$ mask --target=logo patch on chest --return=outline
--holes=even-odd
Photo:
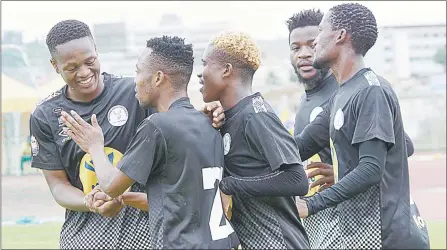
[[[318,115],[319,114],[323,111],[323,108],[322,108],[318,106],[319,107],[315,107],[312,111],[309,118],[309,122],[312,123]]]
[[[224,155],[227,155],[230,150],[231,146],[231,137],[229,133],[226,133],[223,137],[224,151]]]
[[[120,105],[116,105],[109,110],[108,113],[107,117],[110,124],[117,127],[122,126],[127,122],[128,118],[128,112],[126,108],[124,106]]]
[[[334,127],[337,131],[338,130],[344,125],[344,114],[342,110],[340,109],[338,109],[335,115],[334,120]]]

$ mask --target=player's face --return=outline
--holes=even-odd
[[[88,96],[97,92],[100,80],[100,66],[96,50],[95,45],[92,39],[88,37],[73,40],[63,44],[56,46],[56,55],[50,60],[57,73],[60,74],[69,87],[72,92],[77,96]]]
[[[313,43],[319,32],[318,26],[307,26],[294,29],[290,34],[289,44],[290,50],[290,57],[291,63],[300,82],[307,85],[311,88],[315,86],[317,82],[325,76],[327,69],[316,69],[312,66],[314,54],[315,52],[313,47]]]
[[[203,70],[201,74],[198,74],[199,79],[199,83],[204,86],[199,90],[202,94],[204,102],[218,101],[223,90],[226,84],[224,83],[222,75],[225,69],[221,64],[217,63],[215,59],[213,59],[213,51],[214,49],[212,45],[209,45],[205,50],[202,59],[203,66]]]
[[[136,85],[135,89],[136,93],[135,96],[139,102],[140,106],[144,108],[154,107],[156,106],[156,102],[158,95],[158,90],[159,89],[155,88],[156,83],[156,79],[155,75],[153,71],[150,67],[150,55],[152,51],[150,48],[146,48],[140,55],[137,62],[136,69],[136,75],[134,79]]]
[[[331,10],[324,15],[322,20],[319,26],[319,33],[314,42],[315,53],[313,63],[313,67],[319,69],[326,68],[330,68],[332,65],[339,52],[339,46],[337,46],[337,38],[340,31],[334,30],[333,31],[329,18],[331,14]]]

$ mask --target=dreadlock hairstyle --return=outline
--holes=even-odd
[[[163,36],[161,37],[155,37],[148,40],[146,46],[152,50],[150,57],[151,57],[150,67],[154,70],[160,70],[169,76],[170,76],[175,86],[181,88],[185,88],[189,82],[190,78],[192,74],[194,61],[192,44],[185,44],[184,39],[176,36]]]
[[[366,7],[357,3],[345,3],[333,7],[330,9],[331,13],[329,19],[333,30],[345,29],[351,36],[352,46],[355,52],[364,56],[375,43],[378,36],[378,32],[376,20],[372,12]]]
[[[86,37],[91,38],[93,42],[94,40],[88,25],[80,21],[76,20],[65,20],[60,22],[53,26],[47,35],[46,39],[46,43],[52,57],[56,54],[57,50],[56,49],[57,46],[68,42],[74,40]]]

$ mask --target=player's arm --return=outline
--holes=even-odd
[[[317,212],[340,203],[357,195],[369,188],[377,184],[381,181],[385,166],[387,153],[388,149],[393,146],[395,142],[393,118],[393,102],[385,96],[384,92],[380,86],[370,86],[359,94],[354,100],[353,111],[356,121],[352,142],[352,146],[358,147],[359,157],[359,163],[357,167],[345,176],[337,183],[308,199],[307,205],[309,214],[313,214]]]
[[[98,191],[100,192],[95,193],[91,201],[93,207],[100,211],[105,203],[108,202],[115,201],[121,204],[121,205],[125,205],[133,207],[144,211],[148,211],[148,206],[147,197],[146,193],[140,192],[126,192],[114,199],[112,198],[102,191]],[[106,214],[104,216],[111,214],[111,213]],[[117,214],[112,214],[113,217]],[[99,190],[101,189],[97,187]]]
[[[95,162],[96,172],[101,189],[108,195],[114,198],[124,193],[133,183],[138,182],[145,186],[152,170],[152,166],[156,166],[164,156],[164,139],[161,133],[149,119],[145,119],[140,125],[123,157],[118,164],[117,168],[113,168],[103,150],[99,147],[95,147],[91,153],[93,161]],[[140,205],[146,201],[140,201],[136,203]],[[133,198],[142,197],[133,195]],[[135,205],[135,201],[130,202]]]
[[[138,192],[126,192],[122,194],[121,198],[123,202],[124,205],[127,205],[144,211],[148,211],[148,204],[147,195],[146,193]]]
[[[329,146],[329,140],[330,136],[329,134],[330,112],[330,108],[332,104],[332,99],[330,99],[328,103],[324,108],[311,123],[306,126],[301,133],[295,136],[295,140],[298,146],[300,155],[302,160],[306,160],[308,159],[325,148]]]
[[[259,196],[298,196],[305,195],[308,190],[308,181],[300,159],[294,139],[282,124],[278,118],[271,114],[266,112],[253,115],[247,123],[244,133],[251,151],[262,156],[270,165],[272,172],[264,176],[246,177],[227,177],[223,179],[220,184],[221,191],[225,194],[230,195],[237,195],[250,197]]]
[[[405,142],[407,150],[407,157],[409,157],[413,155],[414,153],[414,146],[412,141],[408,134],[405,131]]]
[[[130,144],[123,157],[116,168],[112,166],[104,152],[104,140],[103,135],[95,114],[92,115],[92,126],[83,120],[76,112],[71,111],[71,115],[63,111],[61,113],[63,122],[67,127],[66,132],[81,149],[90,154],[95,165],[95,170],[101,190],[114,199],[123,193],[136,181],[143,185],[145,185],[152,170],[152,166],[157,166],[165,151],[165,145],[165,141],[161,133],[148,118],[143,121],[138,128],[136,133],[132,139]]]
[[[69,181],[59,155],[58,150],[49,126],[42,116],[41,118],[35,116],[40,114],[36,114],[30,116],[30,133],[33,138],[33,148],[32,167],[41,169],[44,175],[53,197],[58,204],[63,207],[74,211],[87,212],[90,210],[84,205],[84,193],[79,189],[71,185]]]

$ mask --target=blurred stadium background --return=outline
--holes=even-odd
[[[406,131],[413,140],[416,152],[410,159],[411,191],[422,215],[428,223],[434,249],[445,249],[446,192],[446,24],[400,26],[381,26],[379,32],[379,39],[366,58],[370,67],[390,81],[399,97]],[[44,38],[39,38],[33,41],[24,41],[23,32],[15,30],[2,31],[2,76],[1,80],[2,98],[2,123],[2,248],[58,248],[58,235],[65,211],[54,202],[43,177],[39,171],[29,168],[29,148],[25,147],[29,133],[29,116],[38,101],[64,85],[63,80],[53,72]],[[98,23],[91,26],[99,51],[102,71],[120,75],[133,75],[135,62],[143,42],[149,37],[165,34],[182,36],[194,44],[196,63],[189,89],[189,94],[194,105],[199,109],[203,104],[196,75],[201,70],[200,57],[211,36],[228,28],[225,22],[204,24],[196,27],[187,27],[183,25],[180,17],[173,14],[165,14],[157,26],[144,28],[140,25],[134,25],[124,22]],[[263,54],[263,62],[255,77],[254,91],[260,91],[273,106],[288,129],[293,132],[294,115],[301,96],[304,90],[297,81],[289,61],[289,53],[287,36],[268,40],[257,40]]]

